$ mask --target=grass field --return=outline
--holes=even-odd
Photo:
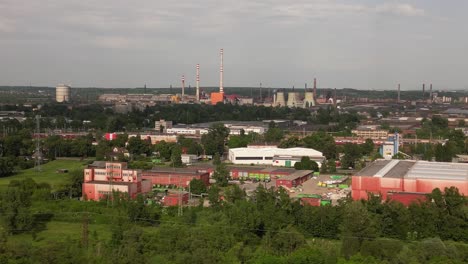
[[[81,161],[78,159],[75,160],[71,159],[65,160],[55,160],[41,166],[42,171],[37,171],[33,168],[17,172],[15,175],[8,177],[0,178],[0,189],[4,189],[8,185],[11,180],[21,180],[27,178],[31,178],[38,182],[45,182],[50,184],[53,190],[57,188],[68,180],[68,173],[57,173],[56,171],[60,169],[67,169],[69,172],[78,169],[82,170],[87,162],[85,161]]]

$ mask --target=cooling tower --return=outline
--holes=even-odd
[[[69,102],[70,100],[70,86],[62,84],[61,84],[56,87],[56,101],[59,102]]]
[[[308,108],[316,105],[315,104],[314,96],[313,92],[305,92],[305,97],[303,103],[303,108]]]
[[[300,102],[299,93],[295,92],[289,92],[288,95],[287,106],[290,107],[298,107],[302,106],[302,103]]]
[[[275,97],[274,106],[286,106],[284,92],[277,92]]]

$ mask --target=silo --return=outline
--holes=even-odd
[[[70,86],[62,84],[59,84],[56,88],[56,101],[59,102],[69,102],[70,100]]]

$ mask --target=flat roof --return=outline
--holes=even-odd
[[[207,173],[205,172],[200,172],[200,171],[196,169],[186,168],[176,168],[172,169],[166,168],[152,168],[154,169],[142,171],[142,175],[144,174],[153,172],[154,173],[174,174],[184,174],[201,175]]]

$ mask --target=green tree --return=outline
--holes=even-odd
[[[341,163],[341,167],[344,168],[352,167],[353,169],[355,166],[357,161],[362,157],[362,153],[360,149],[359,145],[353,144],[349,144],[349,143],[344,145],[343,151],[344,155],[342,158]]]
[[[237,201],[239,201],[245,199],[246,195],[245,190],[242,190],[239,186],[234,184],[234,185],[229,186],[225,189],[224,194],[225,197],[227,202],[234,203]]]
[[[274,122],[275,121],[271,121],[269,124],[269,127],[267,131],[264,135],[265,142],[273,143],[274,142],[280,142],[284,136],[282,129],[278,128]]]
[[[348,258],[353,255],[359,251],[363,242],[367,240],[371,240],[377,236],[376,224],[374,220],[370,214],[361,202],[352,202],[345,207],[344,211],[343,220],[341,226],[342,234],[342,254]]]
[[[374,150],[375,146],[373,142],[373,140],[368,138],[369,139],[366,139],[364,144],[361,145],[362,154],[365,155],[370,155]]]
[[[206,155],[214,155],[216,152],[223,156],[225,142],[229,134],[229,128],[225,127],[223,123],[216,123],[211,125],[209,129],[207,134],[202,135],[201,141],[205,151]]]
[[[331,160],[327,160],[328,167],[328,171],[331,173],[336,173],[337,169],[336,171],[336,163],[335,159],[329,159]]]
[[[212,207],[218,207],[221,203],[220,196],[219,194],[220,190],[216,183],[215,185],[212,185],[208,191],[208,199]]]
[[[319,171],[319,167],[317,163],[317,162],[311,160],[310,157],[306,156],[303,156],[300,162],[296,162],[293,167],[297,170],[308,170]]]
[[[181,158],[182,151],[180,146],[176,145],[172,150],[171,157],[171,166],[176,167],[183,167],[184,165]]]
[[[217,184],[221,187],[224,187],[228,185],[229,171],[224,163],[223,164],[222,162],[217,165],[213,174],[213,179],[215,179]]]
[[[151,147],[150,142],[141,139],[140,135],[138,135],[134,137],[131,137],[128,141],[127,149],[132,156],[143,155],[141,154],[149,155],[151,151]]]
[[[322,152],[324,156],[328,159],[335,159],[337,155],[337,151],[335,142],[334,137],[322,131],[318,132],[313,134],[309,136],[303,138],[302,140],[304,144],[304,147],[308,148],[312,148]]]
[[[205,184],[202,180],[193,178],[195,179],[193,179],[191,180],[189,184],[190,184],[190,191],[194,194],[201,195],[199,194],[206,193],[206,188]]]

